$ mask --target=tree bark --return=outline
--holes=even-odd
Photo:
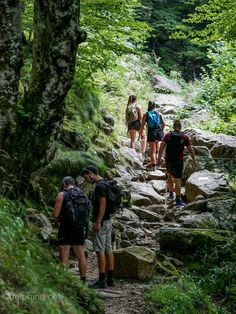
[[[79,11],[80,1],[76,0],[56,0],[52,1],[42,0],[36,0],[34,8],[34,40],[32,69],[30,86],[23,98],[18,101],[18,105],[21,109],[17,115],[14,111],[16,104],[12,105],[11,113],[16,116],[15,122],[10,121],[11,126],[14,130],[9,137],[12,144],[3,146],[10,159],[2,158],[3,164],[1,171],[5,171],[6,181],[10,182],[13,176],[15,186],[25,188],[31,179],[35,171],[48,164],[54,156],[57,148],[57,142],[60,132],[60,127],[62,123],[65,111],[65,105],[64,101],[68,91],[72,84],[74,75],[76,56],[78,44],[84,40],[86,36],[84,32],[79,28]],[[18,81],[16,81],[14,87],[16,91]],[[19,68],[20,61],[17,61]],[[5,2],[15,2],[9,1],[5,0]]]

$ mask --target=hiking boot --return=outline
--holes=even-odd
[[[107,279],[106,282],[107,286],[112,287],[116,286],[115,285],[114,279],[112,277],[111,279]]]
[[[96,280],[96,281],[91,283],[87,286],[89,286],[89,288],[102,289],[106,288],[106,281],[104,280],[98,280],[100,279]]]
[[[187,205],[181,200],[176,200],[176,206],[179,207]]]

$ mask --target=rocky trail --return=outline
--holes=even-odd
[[[156,254],[167,250],[184,254],[196,247],[201,243],[213,241],[206,231],[218,233],[223,232],[236,222],[236,213],[232,210],[235,206],[235,199],[228,195],[228,188],[227,175],[224,171],[225,160],[227,160],[227,167],[235,166],[236,146],[236,137],[224,135],[189,128],[190,119],[183,120],[183,129],[187,128],[186,132],[191,138],[196,156],[197,168],[194,172],[191,166],[190,158],[187,153],[184,160],[183,180],[185,184],[182,189],[182,194],[186,196],[187,206],[176,208],[174,203],[167,203],[167,197],[165,175],[165,169],[146,169],[144,160],[140,157],[138,141],[136,151],[129,148],[129,138],[120,138],[119,154],[123,156],[128,162],[128,166],[118,166],[119,176],[115,178],[129,193],[132,206],[124,209],[117,214],[113,222],[116,232],[116,248],[114,252],[116,264],[115,274],[116,280],[116,286],[108,289],[98,290],[98,294],[105,300],[105,314],[115,314],[148,313],[144,301],[144,295],[156,271]],[[158,93],[155,98],[160,105],[160,110],[163,114],[168,128],[172,125],[173,116],[177,108],[184,108],[191,111],[191,119],[204,119],[204,114],[193,110],[192,106],[185,103],[182,96]],[[89,252],[88,263],[89,267],[88,274],[88,280],[97,279],[97,259],[91,248]],[[111,163],[120,164],[116,153],[111,152]],[[177,264],[182,265],[181,260],[174,260]],[[74,272],[79,271],[74,268]]]
[[[146,161],[141,158],[139,153],[140,143],[137,142],[136,152],[129,148],[129,138],[120,138],[119,154],[112,152],[110,157],[112,165],[119,164],[119,156],[123,156],[128,162],[128,166],[117,166],[119,174],[115,179],[126,190],[130,197],[132,206],[117,213],[113,221],[116,232],[116,237],[114,254],[116,263],[115,272],[116,286],[108,289],[98,290],[98,294],[105,300],[105,314],[126,314],[137,313],[144,314],[148,312],[144,302],[144,294],[157,270],[156,265],[156,257],[160,253],[171,261],[171,257],[166,256],[166,250],[180,254],[193,251],[199,243],[212,242],[208,232],[220,234],[226,230],[230,230],[232,226],[236,222],[235,199],[228,195],[227,169],[234,167],[236,160],[236,137],[213,133],[191,128],[191,122],[195,119],[204,120],[206,113],[197,111],[190,105],[185,103],[182,97],[178,95],[158,93],[156,99],[167,125],[165,132],[169,130],[173,122],[173,116],[177,108],[184,109],[191,112],[191,117],[182,121],[183,129],[191,138],[197,161],[197,169],[192,169],[190,158],[187,153],[184,160],[183,183],[182,194],[186,196],[187,206],[176,208],[173,202],[168,204],[165,178],[165,169],[148,169],[144,166]],[[97,260],[90,246],[88,260],[88,280],[96,279],[98,275]],[[173,259],[175,266],[184,265],[181,260]],[[76,264],[70,271],[78,272]],[[88,247],[92,244],[88,242]]]

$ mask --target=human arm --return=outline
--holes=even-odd
[[[163,152],[164,149],[166,145],[166,142],[162,140],[158,154],[157,165],[159,167],[161,163],[161,159]]]
[[[54,207],[53,214],[54,217],[57,221],[59,218],[63,202],[63,192],[61,192],[57,195],[56,200],[56,202]]]
[[[163,131],[165,127],[165,124],[163,116],[160,112],[159,115],[160,113],[160,117],[161,127]]]
[[[136,106],[137,110],[138,117],[138,121],[139,119],[141,123],[143,116],[142,110],[140,106]]]
[[[142,118],[142,121],[140,129],[140,134],[142,138],[143,134],[143,133],[146,121],[146,113],[145,113]]]
[[[96,221],[94,225],[94,228],[95,232],[99,232],[101,228],[101,223],[105,213],[106,209],[106,197],[100,197],[99,200],[99,208],[97,217]]]

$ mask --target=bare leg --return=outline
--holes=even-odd
[[[175,191],[177,198],[179,196],[180,198],[181,194],[181,179],[179,178],[174,178],[175,186]]]
[[[106,264],[105,253],[103,252],[96,252],[97,257],[98,261],[99,274],[100,273],[105,273]]]
[[[80,276],[82,277],[86,277],[87,269],[87,260],[85,256],[84,246],[82,245],[73,245],[72,248],[77,258],[78,262],[78,264],[80,272]]]
[[[140,149],[142,154],[144,154],[146,151],[146,135],[147,134],[143,133],[143,138],[141,138],[141,145]]]
[[[152,164],[156,164],[156,142],[149,142],[150,152],[150,156],[151,162]]]
[[[167,174],[167,184],[168,190],[169,192],[173,192],[174,188],[174,184],[172,175],[168,173]]]
[[[113,270],[114,268],[114,256],[112,251],[108,251],[110,252],[105,252],[106,261],[107,265],[107,270]]]
[[[70,266],[69,265],[69,260],[70,250],[71,246],[69,245],[61,245],[59,250],[60,252],[60,260],[62,264],[66,267]]]
[[[131,138],[130,147],[134,149],[135,149],[135,145],[136,139],[137,131],[133,129],[131,129],[130,131],[129,129],[130,140]]]

